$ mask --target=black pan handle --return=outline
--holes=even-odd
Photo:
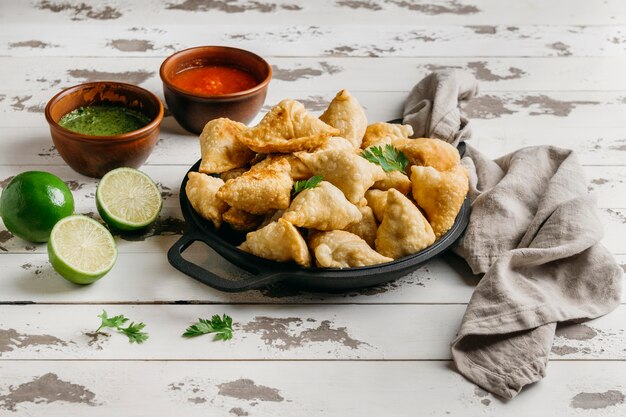
[[[270,270],[258,273],[251,278],[236,281],[223,278],[183,258],[182,254],[193,242],[200,241],[208,245],[201,234],[196,234],[192,232],[182,236],[168,251],[168,260],[172,266],[187,275],[207,285],[219,290],[227,292],[240,292],[248,290],[255,289],[280,281],[288,277],[288,273]]]

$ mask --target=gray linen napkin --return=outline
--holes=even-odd
[[[574,151],[549,146],[527,147],[492,161],[469,145],[462,163],[469,169],[472,210],[468,229],[454,247],[454,251],[465,259],[475,274],[484,273],[471,298],[458,333],[451,345],[452,355],[459,372],[483,388],[501,397],[514,398],[524,386],[544,377],[557,323],[597,318],[616,308],[620,301],[622,271],[608,250],[599,243],[603,235],[602,225],[595,208],[595,199],[588,195],[585,178]],[[417,137],[435,137],[455,144],[470,137],[469,121],[461,117],[458,102],[471,99],[477,92],[477,84],[472,75],[460,70],[443,70],[432,73],[413,88],[405,105],[404,122],[412,125]]]

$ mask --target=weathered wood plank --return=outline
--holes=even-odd
[[[626,371],[626,364],[611,362],[554,362],[549,365],[546,378],[523,392],[515,401],[503,402],[480,389],[452,370],[450,362],[279,362],[100,362],[96,361],[78,362],[59,361],[43,363],[35,361],[0,362],[0,405],[7,415],[45,415],[51,417],[84,414],[109,417],[111,413],[152,415],[221,416],[245,415],[300,416],[376,416],[387,415],[400,416],[433,415],[535,416],[542,417],[567,416],[582,413],[586,416],[622,415],[625,409],[623,376]]]
[[[480,88],[483,93],[495,91],[518,91],[522,92],[543,91],[615,91],[626,90],[626,82],[621,75],[620,68],[626,67],[626,58],[622,56],[602,58],[600,66],[597,58],[571,57],[567,59],[551,58],[450,58],[446,57],[428,58],[383,58],[369,59],[345,57],[296,58],[266,57],[275,70],[271,86],[286,91],[313,91],[321,86],[326,90],[339,90],[343,88],[362,91],[409,91],[417,81],[434,70],[444,68],[463,68],[474,74],[480,83]],[[113,60],[109,58],[87,57],[0,57],[0,64],[5,75],[0,80],[0,92],[11,98],[31,94],[30,90],[39,91],[48,91],[50,95],[64,88],[86,81],[115,80],[137,84],[154,91],[161,91],[162,87],[158,72],[163,59],[154,57]]]
[[[474,130],[474,135],[470,143],[493,159],[511,152],[521,147],[530,146],[538,146],[548,144],[575,150],[582,164],[589,165],[623,165],[626,161],[626,132],[619,128],[547,128],[543,127],[537,128],[530,123],[528,126],[498,126],[490,127],[485,124]]]
[[[179,22],[190,24],[201,24],[216,20],[223,24],[268,24],[288,21],[294,24],[309,24],[312,20],[338,26],[356,24],[364,26],[389,22],[399,25],[439,24],[478,25],[475,30],[489,32],[494,24],[596,24],[619,23],[626,20],[626,9],[620,0],[604,1],[600,3],[577,0],[568,1],[566,9],[557,2],[547,2],[539,0],[528,0],[521,4],[508,4],[495,0],[434,0],[426,3],[419,1],[375,0],[359,1],[333,0],[319,0],[312,2],[289,0],[250,1],[244,0],[222,2],[171,0],[156,1],[146,0],[127,2],[120,0],[111,0],[103,4],[84,5],[80,7],[79,2],[41,1],[32,3],[16,2],[6,12],[0,11],[0,22],[4,24],[22,21],[43,24],[64,24],[84,21],[110,25],[137,25],[136,32],[143,34],[145,22],[153,24],[168,24]]]
[[[50,305],[0,306],[0,360],[106,360],[346,360],[450,360],[449,343],[454,338],[465,310],[465,305],[261,305],[102,305],[60,306]],[[626,360],[626,331],[622,328],[626,315],[626,305],[622,305],[613,313],[584,324],[573,324],[559,327],[550,359],[611,360]],[[225,342],[212,341],[212,335],[190,339],[181,336],[184,330],[199,317],[208,318],[215,314],[228,314],[234,319],[233,339]],[[129,343],[126,337],[109,329],[96,333],[100,320],[98,316],[104,309],[111,315],[123,314],[131,320],[144,322],[150,339],[140,347]],[[394,335],[402,335],[402,344]],[[392,323],[392,332],[380,330],[390,328]]]
[[[136,26],[116,27],[112,34],[110,26],[88,21],[72,22],[73,31],[58,30],[58,25],[51,24],[15,23],[2,24],[5,29],[0,34],[0,56],[121,56],[126,57],[149,56],[164,57],[175,51],[198,45],[226,44],[254,51],[266,56],[300,57],[323,56],[384,57],[517,57],[622,56],[626,48],[622,26],[618,24],[599,26],[553,25],[500,25],[485,29],[469,26],[447,25],[391,25],[378,23],[366,26],[333,26],[313,21],[298,25],[277,21],[273,24],[198,24],[158,25],[137,30]],[[80,33],[80,43],[75,42],[76,33]]]
[[[46,254],[0,254],[0,303],[133,303],[140,302],[173,303],[178,302],[201,303],[325,303],[342,304],[349,303],[364,304],[443,303],[467,303],[480,277],[473,275],[463,260],[451,254],[446,254],[429,262],[401,279],[379,286],[333,294],[320,293],[282,284],[259,291],[251,291],[237,294],[223,293],[205,286],[175,270],[168,262],[164,253],[121,253],[115,266],[109,274],[93,285],[77,287],[61,278],[49,265]],[[246,274],[197,242],[185,253],[186,258],[227,279],[236,279]],[[616,255],[617,261],[626,272],[626,255]],[[626,304],[626,291],[621,300]]]

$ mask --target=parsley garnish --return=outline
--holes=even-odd
[[[198,322],[188,327],[182,336],[188,338],[190,338],[211,333],[215,333],[214,340],[228,340],[232,338],[232,318],[224,313],[223,316],[215,315],[214,314],[210,320],[198,318]]]
[[[111,328],[115,329],[120,333],[125,334],[129,339],[129,343],[142,343],[148,339],[149,335],[142,331],[145,327],[145,323],[136,323],[132,322],[128,327],[121,327],[130,320],[122,315],[112,316],[114,317],[108,317],[107,311],[103,310],[102,314],[97,316],[101,319],[101,325],[96,331],[98,334],[102,328]]]
[[[119,331],[124,334],[129,338],[129,342],[131,343],[135,342],[139,344],[144,342],[149,338],[148,334],[141,331],[145,328],[145,324],[141,322],[136,324],[133,322],[126,328],[118,328],[118,332]]]
[[[304,181],[295,181],[293,189],[293,195],[297,194],[305,189],[314,188],[323,180],[323,177],[319,175],[316,175]]]
[[[409,162],[405,154],[390,144],[386,144],[384,148],[377,146],[370,147],[362,152],[361,156],[367,160],[382,167],[385,172],[396,171],[404,171]]]

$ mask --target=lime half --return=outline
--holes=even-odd
[[[67,280],[77,284],[90,284],[104,276],[113,266],[117,257],[117,251],[114,239],[111,234],[103,225],[88,217],[80,215],[73,215],[60,220],[53,228],[48,243],[48,254],[50,262],[56,271]]]
[[[162,200],[161,195],[156,185],[149,176],[140,171],[130,168],[118,168],[107,173],[99,182],[96,193],[96,201],[99,214],[108,225],[115,229],[123,231],[131,231],[145,228],[156,220],[162,206]]]

